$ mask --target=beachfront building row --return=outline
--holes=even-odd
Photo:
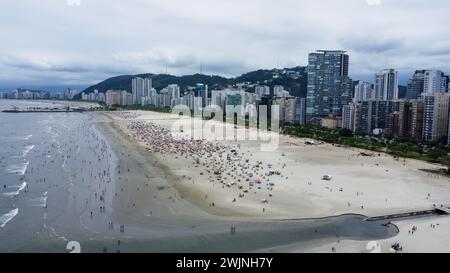
[[[69,89],[65,92],[50,92],[48,91],[34,90],[18,89],[8,92],[0,92],[0,99],[4,99],[27,100],[70,100],[74,98],[78,93],[78,91],[74,89]]]
[[[108,91],[109,95],[106,96],[107,105],[119,105],[123,106],[133,104],[171,109],[178,105],[185,105],[191,110],[198,111],[213,106],[218,106],[223,112],[227,112],[227,106],[241,106],[245,109],[252,105],[254,109],[258,109],[259,105],[264,104],[263,98],[270,97],[270,105],[276,105],[280,108],[278,119],[283,122],[306,124],[305,123],[306,100],[290,96],[289,92],[285,90],[282,86],[274,86],[272,96],[270,87],[259,85],[255,86],[255,93],[246,92],[243,87],[236,87],[210,91],[207,85],[200,83],[193,87],[188,87],[186,92],[182,95],[179,85],[171,84],[164,88],[158,92],[151,86],[152,81],[140,78],[134,78],[132,85],[132,100],[120,99],[119,93],[124,95],[126,91]]]
[[[358,102],[358,101],[377,100],[394,100],[399,98],[398,83],[398,72],[393,69],[387,69],[380,72],[375,75],[375,84],[370,84],[372,83],[362,81],[357,83],[354,88],[354,92],[353,101]],[[406,99],[420,99],[422,96],[433,93],[448,93],[450,86],[450,77],[440,70],[416,70],[407,84],[406,93]]]
[[[108,90],[105,94],[105,100],[106,104],[108,107],[115,106],[125,106],[132,105],[133,103],[133,98],[132,94],[131,94],[125,90]]]
[[[385,133],[391,135],[402,137],[407,137],[419,140],[432,141],[448,141],[449,137],[449,117],[450,93],[430,93],[422,96],[421,100],[373,100],[358,102],[353,102],[343,107],[342,127],[357,132],[361,132],[369,134]]]
[[[105,103],[106,101],[106,94],[104,93],[99,92],[96,88],[92,93],[84,93],[86,92],[81,93],[81,100],[85,101],[96,102],[100,102]]]
[[[354,89],[353,101],[358,102],[358,101],[377,100],[395,100],[399,98],[398,77],[398,72],[393,69],[385,69],[375,74],[375,84],[363,81],[358,82],[355,86]]]
[[[449,92],[450,84],[450,77],[443,72],[439,70],[416,70],[411,78],[408,82],[407,89],[407,99],[417,99],[426,94],[435,93],[445,93]]]

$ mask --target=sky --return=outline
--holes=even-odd
[[[450,74],[450,1],[444,0],[219,0],[1,0],[0,8],[0,88],[40,86],[87,86],[117,75],[147,73],[165,73],[180,75],[199,73],[202,65],[203,73],[233,77],[252,70],[300,66],[307,65],[308,53],[321,49],[333,49],[346,50],[350,56],[350,75],[355,80],[373,81],[374,73],[384,68],[394,68],[399,70],[401,82],[405,83],[415,69],[439,69]]]

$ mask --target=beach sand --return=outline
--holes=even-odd
[[[392,244],[399,242],[401,244],[403,253],[446,253],[450,252],[449,237],[450,239],[450,217],[446,216],[441,216],[437,217],[430,217],[414,219],[410,219],[402,221],[394,221],[393,223],[398,227],[400,231],[398,235],[392,238],[383,240],[376,241],[336,240],[334,242],[310,248],[306,250],[300,245],[295,244],[273,249],[270,251],[283,252],[297,252],[320,253],[331,253],[333,248],[336,253],[391,253],[395,252],[391,248]],[[412,231],[414,227],[417,229],[413,234]]]
[[[405,241],[405,251],[421,251],[421,240],[433,245],[433,237],[426,232],[410,245],[403,234],[414,223],[420,230],[438,219],[446,222],[447,217],[437,218],[433,216],[421,218],[395,221],[400,231],[394,238],[396,231],[386,229],[379,224],[363,221],[365,216],[374,216],[433,209],[433,204],[446,206],[450,190],[448,179],[423,172],[418,169],[438,168],[436,165],[414,160],[398,161],[389,155],[361,156],[362,150],[334,146],[329,144],[307,145],[304,139],[281,136],[278,149],[266,152],[261,150],[261,141],[242,140],[238,141],[204,140],[195,145],[195,154],[177,153],[167,147],[150,142],[137,139],[136,129],[129,124],[152,124],[159,135],[165,127],[170,132],[174,123],[181,121],[168,114],[139,111],[127,116],[116,112],[96,113],[96,126],[110,145],[115,156],[114,187],[106,189],[112,196],[110,204],[112,211],[108,218],[97,220],[88,226],[90,233],[80,240],[87,252],[101,252],[101,245],[113,250],[118,239],[122,241],[121,250],[127,252],[226,251],[287,252],[331,252],[332,246],[338,251],[357,252],[367,252],[366,245],[373,239],[379,240],[383,250],[389,253],[389,246],[396,241]],[[214,172],[218,165],[222,166],[220,182]],[[114,222],[114,230],[107,230],[105,220]],[[229,235],[232,226],[237,226],[237,235]],[[218,153],[202,147],[221,147]],[[332,181],[322,180],[323,175],[332,175]],[[341,218],[327,218],[346,214],[354,214]],[[447,251],[443,242],[438,250]],[[182,120],[182,126],[185,130],[189,124]],[[432,229],[438,233],[446,226],[442,221],[442,229]],[[79,216],[88,222],[88,214]],[[186,148],[181,143],[178,152]],[[254,172],[247,182],[248,172]],[[251,166],[243,171],[240,166]],[[119,231],[120,226],[124,227],[124,232]]]
[[[250,217],[268,219],[296,219],[326,217],[350,213],[374,216],[432,209],[434,205],[449,205],[450,185],[448,178],[428,174],[419,169],[434,169],[438,166],[424,162],[409,159],[396,161],[392,156],[384,154],[367,157],[361,155],[362,150],[351,148],[336,147],[330,144],[312,145],[305,144],[305,139],[284,136],[280,136],[278,150],[267,152],[261,151],[261,141],[216,141],[242,153],[242,160],[249,160],[250,166],[260,160],[263,169],[260,176],[263,181],[260,185],[256,184],[250,191],[246,180],[231,187],[215,182],[214,175],[206,171],[206,167],[189,158],[165,152],[151,153],[151,160],[173,176],[169,180],[174,188],[187,200],[210,214],[223,216]],[[181,122],[167,114],[148,112],[139,112],[137,120],[150,122],[165,128],[171,129],[174,122]],[[134,133],[126,126],[130,121],[111,116],[115,120],[114,125],[131,138]],[[225,184],[236,182],[240,170],[229,169],[225,161],[223,173],[231,173],[225,176]],[[239,198],[240,191],[238,184],[248,191],[243,198]],[[325,174],[333,177],[331,181],[321,180]],[[264,175],[271,171],[280,172],[282,175]],[[250,178],[250,182],[258,179],[256,175]],[[146,145],[140,141],[141,149],[145,149]],[[190,126],[187,120],[183,128]],[[210,206],[211,202],[215,203],[214,207]],[[217,157],[218,161],[225,159]],[[262,203],[265,198],[268,203]]]

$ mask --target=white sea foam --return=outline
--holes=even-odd
[[[7,188],[15,188],[18,190],[11,192],[3,193],[3,195],[8,196],[15,196],[19,195],[21,191],[25,189],[27,185],[27,182],[23,182],[21,185],[11,186]]]
[[[29,134],[31,135],[29,135],[25,137],[24,136],[24,140],[28,140],[34,135]]]
[[[67,156],[64,156],[64,160],[62,166],[62,168],[65,168],[66,162],[67,160]]]
[[[24,175],[28,167],[29,163],[29,161],[26,162],[18,164],[13,164],[8,166],[6,170],[9,173],[13,173],[21,175]]]
[[[26,145],[24,152],[23,150],[22,156],[25,157],[27,156],[29,152],[35,148],[35,145],[28,145],[27,147]]]
[[[8,222],[9,222],[18,214],[19,210],[18,208],[15,209],[5,214],[0,216],[0,226],[1,228],[5,227]]]
[[[47,205],[47,201],[48,197],[47,196],[43,196],[43,197],[36,198],[34,199],[30,199],[29,202],[31,207],[41,207],[45,208]]]
[[[47,206],[48,192],[44,192],[42,196],[42,197],[31,199],[29,201],[29,205],[32,207],[43,207],[45,208]],[[44,214],[44,219],[46,219],[47,215],[48,214]]]

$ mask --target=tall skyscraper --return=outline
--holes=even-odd
[[[410,102],[409,111],[408,116],[407,135],[408,136],[415,139],[422,139],[423,131],[424,106],[424,102],[422,101],[416,100]]]
[[[171,99],[179,99],[180,97],[180,87],[176,84],[172,84],[167,86],[168,94],[170,95]]]
[[[345,51],[331,51],[322,50],[309,54],[309,57],[307,70],[308,74],[307,95],[307,123],[316,123],[318,118],[326,117],[330,115],[339,117],[342,113],[342,106],[346,105],[351,102],[352,86],[352,80],[348,77],[349,63],[349,57]]]
[[[116,106],[121,104],[121,91],[115,90],[109,90],[105,93],[106,99],[106,105],[109,106]]]
[[[201,102],[201,107],[206,107],[208,103],[208,86],[204,84],[197,84],[196,86],[195,93],[195,97],[201,97],[202,99],[201,98],[202,104]]]
[[[349,103],[348,105],[344,105],[343,107],[342,120],[342,128],[350,130],[354,132],[355,130],[355,108],[356,108],[354,103]]]
[[[424,86],[425,70],[416,70],[412,77],[408,82],[407,87],[407,94],[406,98],[409,99],[417,99],[421,97],[421,95],[424,91]]]
[[[261,96],[266,95],[270,95],[270,87],[265,85],[259,85],[255,87],[255,93]]]
[[[152,84],[152,80],[149,78],[143,78],[137,77],[132,79],[132,88],[133,104],[140,105],[142,105],[142,98],[145,97],[149,97],[151,96]]]
[[[428,141],[439,141],[443,140],[447,141],[448,137],[449,113],[450,93],[434,93],[432,94],[427,94],[423,96],[425,106],[424,106],[423,129],[423,140]]]
[[[394,100],[398,99],[398,72],[393,69],[387,69],[375,74],[375,98],[381,100]]]
[[[306,98],[297,97],[296,100],[296,122],[300,125],[305,125],[306,123]]]
[[[355,116],[354,120],[355,126],[355,131],[365,132],[368,133],[372,133],[374,129],[381,129],[385,131],[390,134],[395,132],[394,128],[396,124],[394,120],[396,117],[396,112],[400,112],[405,101],[392,101],[374,100],[369,101],[365,101],[358,103],[355,107]]]
[[[448,90],[449,76],[445,75],[442,71],[438,70],[426,70],[424,76],[424,88],[423,93],[427,94],[436,93],[444,93],[448,92]]]
[[[359,82],[355,87],[354,100],[357,101],[365,101],[373,99],[375,99],[375,95],[373,91],[373,86],[371,83],[365,82]]]

